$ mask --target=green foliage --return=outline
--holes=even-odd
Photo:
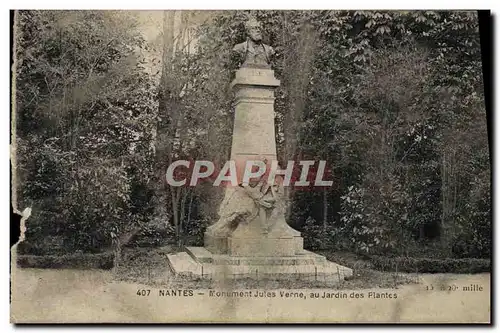
[[[133,30],[134,22],[113,12],[84,12],[20,11],[18,17],[19,43],[16,48],[18,59],[16,85],[19,174],[23,184],[20,200],[25,205],[35,204],[38,211],[57,213],[57,227],[52,230],[54,234],[64,236],[65,247],[70,250],[98,251],[111,245],[111,235],[123,233],[147,219],[149,198],[135,194],[138,187],[144,187],[151,177],[152,165],[150,142],[155,124],[156,103],[153,81],[143,71],[143,60],[139,59],[134,49],[144,47],[144,40]],[[52,219],[34,219],[29,229],[34,228],[33,224],[45,225],[54,223]]]
[[[206,229],[210,224],[207,219],[191,219],[185,226],[185,234],[188,239],[186,243],[191,246],[203,246],[204,242],[204,233]]]
[[[491,224],[491,194],[490,196],[491,189],[483,184],[473,183],[472,191],[473,195],[465,205],[464,210],[457,215],[455,220],[457,221],[455,228],[452,251],[455,256],[460,257],[471,257],[490,258],[492,247]],[[477,191],[482,191],[479,193],[473,193]]]
[[[332,240],[332,235],[329,233],[323,230],[322,226],[318,225],[316,221],[312,218],[308,217],[303,227],[304,241],[304,247],[310,250],[314,251],[323,250],[328,247]]]
[[[481,82],[481,62],[476,14],[472,12],[311,12],[298,14],[303,20],[296,20],[291,31],[304,31],[311,24],[320,35],[308,33],[317,42],[314,60],[308,65],[306,95],[295,121],[302,118],[300,129],[287,125],[286,118],[295,110],[286,103],[276,102],[287,144],[293,135],[297,141],[296,154],[326,157],[334,168],[335,178],[340,180],[338,189],[340,193],[328,207],[337,207],[327,222],[353,241],[351,250],[372,253],[398,252],[409,253],[440,237],[443,254],[461,256],[486,256],[490,237],[485,232],[491,224],[488,204],[470,203],[472,177],[489,189],[489,173],[484,106]],[[299,93],[284,78],[282,89],[290,94],[284,100]],[[464,223],[472,209],[476,221],[467,227]],[[289,36],[279,29],[284,25],[270,24],[275,30],[274,35]],[[308,205],[295,202],[291,209],[302,209]],[[314,195],[301,195],[302,200],[313,201]],[[293,158],[285,146],[286,159]],[[300,33],[293,33],[291,40],[299,38]]]
[[[167,225],[163,227],[150,223],[151,224],[146,225],[141,228],[140,232],[137,233],[127,245],[129,247],[144,247],[148,248],[162,246],[169,243],[173,243],[175,236],[175,231],[171,225]]]

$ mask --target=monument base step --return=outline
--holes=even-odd
[[[269,257],[237,257],[221,254],[214,254],[205,248],[201,247],[187,247],[186,252],[182,252],[168,255],[168,265],[175,276],[206,279],[216,279],[220,278],[231,279],[245,278],[260,279],[275,279],[280,280],[287,279],[321,280],[332,282],[339,282],[353,275],[352,269],[327,261],[325,257],[309,251],[304,250],[302,254],[291,256]]]
[[[201,264],[194,260],[190,255],[185,252],[182,252],[174,254],[167,254],[169,268],[174,272],[176,276],[191,277],[196,277],[198,271],[201,271]]]

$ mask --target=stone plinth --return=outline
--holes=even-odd
[[[254,160],[259,157],[264,157],[271,161],[276,159],[276,145],[274,119],[274,89],[279,86],[280,81],[275,79],[273,70],[266,69],[242,68],[236,72],[235,78],[231,85],[235,96],[234,109],[234,122],[231,153],[231,160],[236,161],[237,173],[240,181],[243,174],[244,167],[246,160]]]

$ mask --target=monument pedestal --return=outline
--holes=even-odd
[[[279,207],[269,209],[259,206],[259,201],[252,197],[253,189],[239,187],[226,190],[226,194],[219,213],[220,217],[219,221],[207,229],[204,236],[204,247],[187,247],[185,252],[168,255],[169,265],[174,274],[195,278],[214,278],[221,275],[230,278],[242,277],[284,279],[318,279],[338,282],[352,275],[352,269],[327,261],[324,257],[303,249],[303,239],[299,232],[290,227],[285,220],[284,210]],[[242,68],[237,71],[234,80],[231,85],[235,94],[235,112],[231,156],[231,160],[235,161],[238,179],[240,183],[246,161],[251,160],[264,159],[268,161],[276,160],[276,146],[274,120],[274,89],[281,84],[274,76],[274,71],[263,68]]]
[[[234,256],[223,254],[214,254],[203,247],[186,247],[186,252],[168,255],[169,266],[177,277],[193,279],[236,279],[241,278],[287,280],[325,281],[331,284],[339,283],[346,278],[352,276],[352,269],[327,261],[325,257],[305,250],[301,254],[292,256],[272,255],[260,257],[250,256]]]

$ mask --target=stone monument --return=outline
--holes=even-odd
[[[352,270],[328,261],[324,257],[305,250],[300,233],[289,226],[286,221],[282,185],[278,182],[269,184],[261,178],[245,184],[238,179],[240,186],[226,188],[225,195],[219,210],[219,220],[207,229],[204,236],[204,247],[186,247],[186,252],[168,255],[169,266],[176,275],[206,278],[212,278],[220,274],[232,277],[266,277],[278,279],[298,278],[303,279],[329,279],[329,281],[338,281],[352,275]],[[231,86],[235,96],[235,111],[231,153],[231,160],[235,161],[237,169],[241,169],[247,161],[259,160],[267,165],[277,159],[274,119],[274,89],[280,85],[280,81],[276,79],[270,65],[274,50],[262,42],[260,23],[254,19],[249,19],[245,26],[248,40],[235,46],[233,52],[241,58],[242,66],[237,70]]]

